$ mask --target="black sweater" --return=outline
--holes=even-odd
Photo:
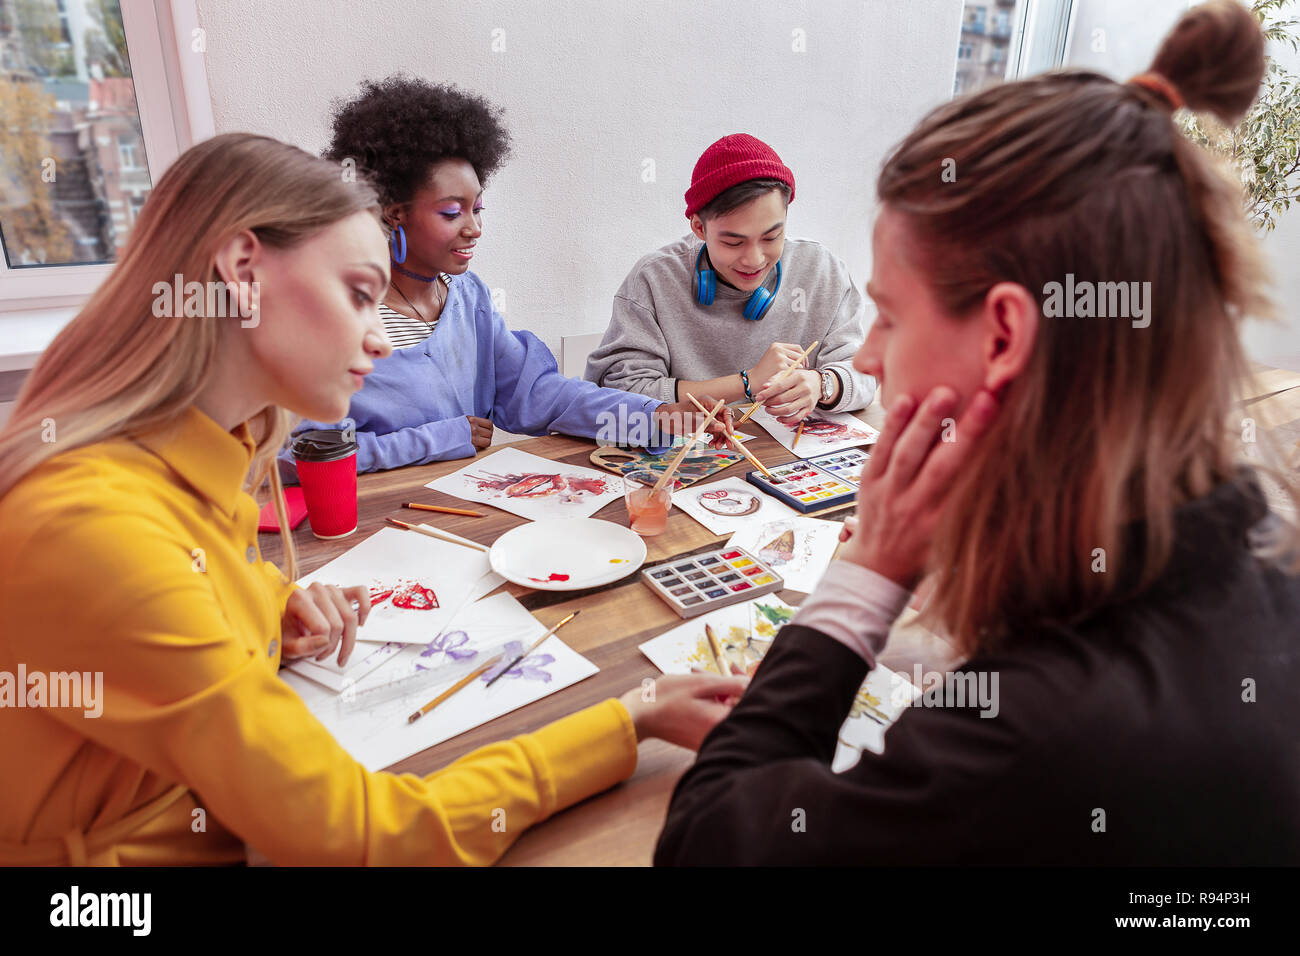
[[[1245,532],[1267,513],[1256,485],[1245,481],[1221,486],[1213,494],[1178,510],[1172,561],[1153,587],[1074,626],[1034,629],[993,653],[977,654],[961,670],[998,672],[999,714],[982,718],[977,707],[908,708],[889,732],[883,756],[864,752],[858,765],[838,776],[829,770],[839,729],[869,668],[854,652],[818,631],[792,624],[782,630],[739,705],[709,736],[675,791],[655,855],[656,865],[981,863],[1199,865],[1300,863],[1300,579],[1249,554]],[[1255,702],[1243,701],[1246,680],[1253,680]]]

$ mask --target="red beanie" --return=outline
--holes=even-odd
[[[742,133],[724,136],[706,149],[695,165],[690,188],[685,192],[686,216],[690,217],[727,189],[748,180],[760,178],[771,178],[784,183],[791,188],[790,201],[794,199],[794,179],[792,171],[784,165],[774,150],[755,137]]]

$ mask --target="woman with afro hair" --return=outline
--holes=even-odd
[[[327,160],[351,164],[375,186],[390,230],[391,283],[378,309],[394,352],[376,363],[348,412],[356,430],[358,473],[472,456],[490,444],[495,423],[513,434],[561,433],[643,444],[662,433],[692,428],[697,414],[689,403],[672,404],[562,376],[549,349],[533,333],[509,330],[494,306],[488,286],[468,268],[482,230],[482,187],[509,155],[509,137],[495,108],[482,98],[458,89],[399,74],[380,81],[365,81],[360,95],[336,108]],[[725,415],[709,429],[720,442],[730,419]],[[295,481],[288,450],[281,453],[286,481]],[[616,422],[623,431],[616,435],[600,429]],[[323,423],[305,422],[300,428],[321,427]]]

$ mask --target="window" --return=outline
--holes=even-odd
[[[140,167],[139,156],[141,142],[138,134],[136,135],[119,135],[117,140],[120,165],[122,169],[135,169]]]
[[[975,91],[1010,78],[1025,76],[1058,67],[1063,63],[1074,6],[1073,0],[965,0],[962,35],[959,42],[953,95]]]
[[[198,22],[195,0],[0,0],[0,114],[7,120],[0,132],[0,313],[79,306],[107,274],[121,252],[155,179],[183,149],[213,132],[202,56],[190,48]]]
[[[0,109],[15,122],[0,131],[0,241],[9,270],[113,260],[127,224],[118,211],[124,207],[121,172],[142,168],[143,141],[119,0],[92,0],[79,8],[83,15],[72,21],[62,0],[25,0],[12,6],[13,24],[4,50],[8,68],[0,79]]]

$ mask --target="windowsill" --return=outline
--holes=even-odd
[[[0,372],[31,369],[56,335],[78,312],[78,308],[61,308],[48,310],[16,312],[0,312]]]

